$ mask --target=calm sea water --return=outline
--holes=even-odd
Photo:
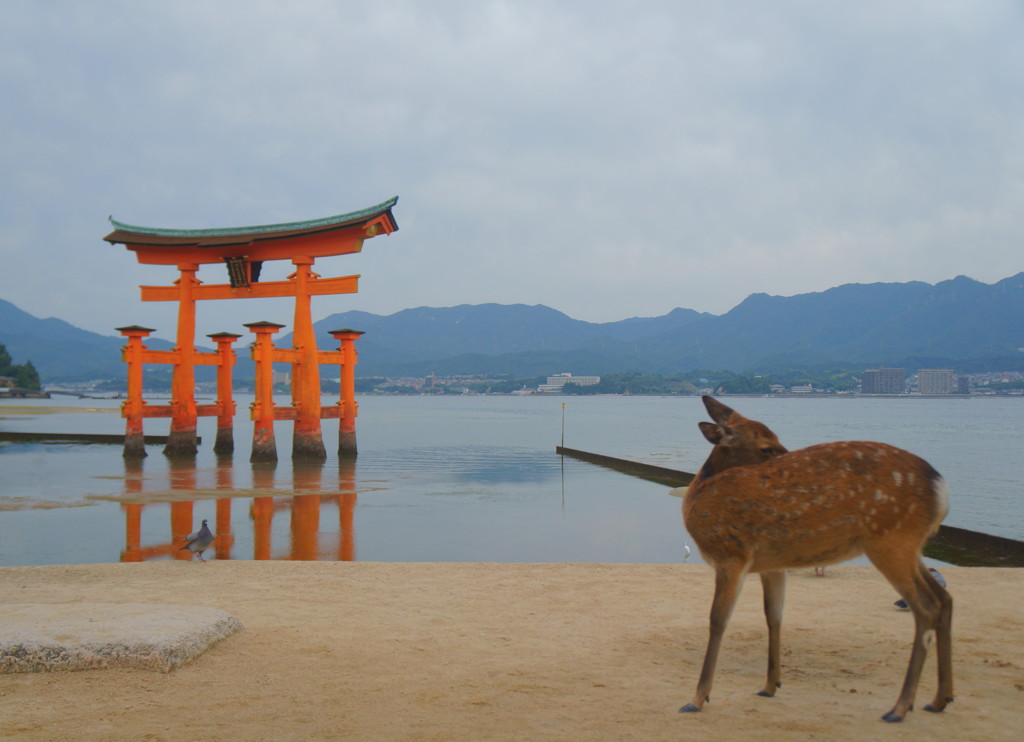
[[[679,501],[664,487],[553,454],[559,442],[575,448],[691,471],[699,467],[710,449],[695,424],[706,417],[699,398],[607,397],[367,397],[360,398],[359,457],[355,463],[339,463],[333,456],[322,466],[293,467],[290,461],[291,425],[280,422],[276,431],[280,461],[275,467],[248,464],[250,424],[243,413],[236,420],[236,454],[226,461],[212,455],[213,420],[199,421],[204,442],[193,466],[169,462],[155,445],[140,464],[125,463],[117,445],[0,444],[0,565],[89,563],[189,557],[176,549],[204,517],[219,535],[207,558],[348,559],[392,561],[613,562],[681,562],[689,539],[682,528]],[[769,424],[790,449],[840,439],[878,439],[910,450],[929,460],[951,483],[951,509],[946,524],[1024,540],[1024,502],[1020,492],[1024,471],[1024,399],[733,398],[726,401],[744,414]],[[49,400],[0,400],[0,430],[122,433],[117,401],[56,398]],[[329,453],[337,447],[337,428],[325,420],[324,439]],[[166,434],[167,420],[148,420],[146,433]]]

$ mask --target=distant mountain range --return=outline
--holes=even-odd
[[[105,336],[78,328],[63,320],[53,318],[39,319],[21,310],[9,302],[0,299],[0,343],[4,344],[16,363],[32,362],[44,383],[58,381],[78,381],[124,377],[125,371],[121,358],[120,349],[126,340],[119,336]],[[154,338],[148,345],[155,350],[170,349],[174,344]]]
[[[351,327],[366,332],[359,342],[359,377],[477,374],[507,374],[520,379],[567,371],[578,375],[629,372],[672,374],[701,368],[765,373],[782,369],[831,367],[855,369],[889,365],[908,367],[952,367],[962,372],[1024,368],[1024,272],[993,284],[985,284],[963,276],[933,285],[921,282],[848,284],[820,292],[787,297],[754,294],[722,316],[678,308],[661,317],[627,319],[606,324],[579,321],[546,306],[488,304],[408,309],[386,316],[354,311],[331,315],[315,323],[320,349],[336,347],[327,331]],[[38,319],[0,299],[0,339],[18,364],[31,359],[45,382],[124,377],[119,351],[124,339],[87,332],[58,319]],[[237,377],[251,376],[252,368],[242,352]],[[153,340],[148,344],[155,349],[171,347],[166,341]],[[290,346],[290,336],[283,336],[279,344]]]

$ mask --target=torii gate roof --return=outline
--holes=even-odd
[[[305,221],[242,227],[202,229],[171,229],[136,226],[109,219],[115,230],[102,239],[112,244],[124,244],[127,249],[135,251],[140,264],[175,264],[183,262],[218,263],[229,257],[244,256],[253,260],[287,259],[297,255],[319,257],[357,252],[361,249],[363,240],[381,233],[389,234],[399,228],[391,211],[398,201],[397,196],[379,204],[349,213]]]

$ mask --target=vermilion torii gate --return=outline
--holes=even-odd
[[[294,297],[293,349],[275,351],[272,359],[263,352],[263,368],[269,369],[271,360],[292,362],[292,409],[274,409],[270,419],[294,419],[292,459],[326,459],[321,433],[321,417],[341,418],[340,455],[355,454],[355,393],[343,382],[340,409],[321,409],[319,362],[342,362],[342,382],[352,379],[355,352],[352,344],[359,333],[345,330],[340,353],[318,353],[311,317],[311,296],[358,292],[358,275],[322,278],[311,270],[316,258],[360,252],[365,239],[398,230],[392,211],[399,199],[395,198],[359,211],[309,221],[260,226],[192,230],[139,227],[110,220],[115,229],[103,239],[135,252],[140,264],[175,265],[181,274],[173,286],[141,286],[142,301],[178,301],[176,348],[163,354],[126,347],[126,360],[173,363],[172,402],[168,409],[145,410],[141,397],[141,371],[132,371],[138,378],[137,400],[130,395],[123,414],[127,417],[125,455],[132,455],[128,445],[131,436],[141,436],[141,417],[171,416],[166,455],[196,455],[196,414],[217,414],[224,418],[234,403],[221,397],[216,405],[197,408],[194,397],[194,364],[216,362],[194,348],[196,301],[214,299]],[[270,399],[257,400],[251,415],[255,422],[253,459],[276,458],[276,451],[265,437]],[[264,261],[289,259],[297,269],[284,281],[258,282]],[[204,284],[195,277],[201,264],[227,264],[229,284]],[[140,348],[144,328],[120,328]],[[228,343],[221,344],[222,352],[228,353]],[[134,425],[130,411],[137,413]],[[224,359],[218,365],[229,366]]]

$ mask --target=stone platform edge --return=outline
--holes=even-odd
[[[57,603],[53,604],[11,604],[0,606],[0,673],[22,673],[117,668],[137,668],[166,673],[194,660],[215,644],[244,628],[239,619],[219,609],[176,605],[82,603]]]

